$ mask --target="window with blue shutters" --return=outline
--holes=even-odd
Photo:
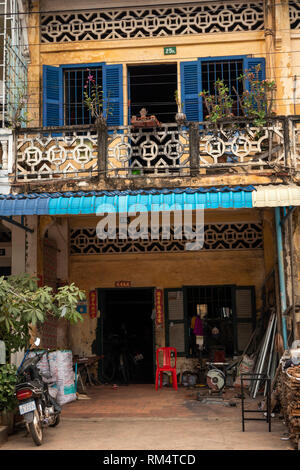
[[[62,69],[59,67],[47,66],[43,66],[43,126],[59,126],[63,125],[64,121],[63,110],[63,78]]]
[[[251,58],[244,56],[230,56],[228,57],[218,57],[200,58],[194,62],[181,62],[181,97],[185,113],[188,121],[203,121],[207,113],[202,98],[198,96],[201,91],[207,91],[214,94],[214,83],[219,79],[224,80],[230,91],[231,97],[234,99],[233,110],[234,115],[238,116],[242,114],[237,94],[241,96],[243,92],[243,81],[238,79],[246,70],[255,71],[255,67],[259,64],[261,67],[259,74],[261,81],[265,78],[265,58]],[[250,89],[247,80],[245,84],[246,89]]]
[[[103,111],[109,126],[121,126],[123,123],[123,101],[122,78],[122,65],[91,64],[73,65],[55,67],[51,66],[43,66],[43,126],[79,125],[92,124],[95,119],[84,102],[85,100],[84,91],[91,92],[91,83],[87,78],[91,74],[95,83],[103,89],[104,107]]]

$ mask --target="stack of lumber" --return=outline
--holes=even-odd
[[[290,440],[299,448],[300,438],[300,365],[297,366],[289,367],[286,370],[282,369],[279,379],[278,387],[280,402],[285,421],[289,431]]]

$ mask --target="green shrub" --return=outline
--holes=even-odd
[[[17,378],[16,372],[17,370],[16,366],[7,364],[0,366],[0,411],[4,410],[4,409],[12,411],[16,407],[17,401],[14,395]]]

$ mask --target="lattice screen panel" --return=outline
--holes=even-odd
[[[289,3],[289,7],[290,21],[291,29],[300,29],[300,4],[299,0],[290,0]]]
[[[151,240],[151,233],[149,228],[148,239],[143,239],[133,240],[129,238],[125,239],[119,239],[117,229],[116,238],[112,239],[102,240],[97,237],[95,228],[75,228],[70,231],[70,250],[71,255],[85,255],[127,253],[144,253],[167,252],[181,252],[186,250],[186,244],[188,240],[184,238],[181,240],[174,238],[174,231],[171,226],[170,233],[170,239],[166,240],[162,238],[162,233],[161,228],[158,240]],[[204,230],[204,243],[203,250],[236,250],[263,249],[263,231],[261,223],[230,223],[228,224],[213,224],[205,225]]]
[[[169,7],[149,7],[86,11],[71,13],[63,12],[59,13],[41,14],[41,43],[55,43],[88,40],[104,40],[159,37],[192,34],[245,31],[254,31],[263,30],[264,26],[263,1],[250,2],[240,1],[222,3],[216,0],[216,3],[211,2],[199,5],[184,5]]]

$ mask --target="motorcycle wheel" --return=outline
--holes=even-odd
[[[33,420],[29,425],[29,429],[33,440],[37,446],[41,445],[43,440],[43,436],[42,423],[39,414],[37,410],[34,411],[34,416]]]
[[[60,415],[59,413],[56,417],[55,422],[48,427],[53,427],[57,426],[60,422]]]

